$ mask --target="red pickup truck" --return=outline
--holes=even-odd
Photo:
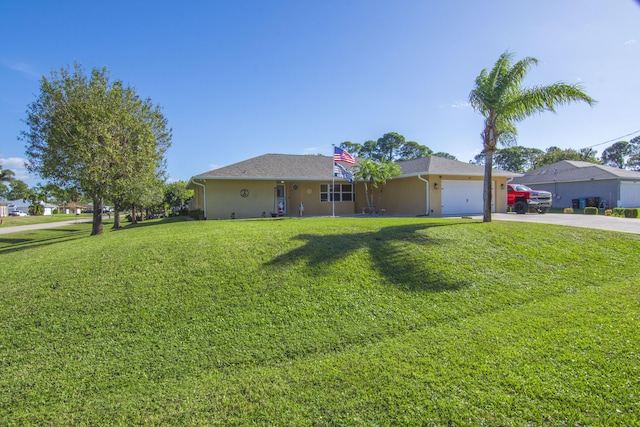
[[[541,190],[533,190],[525,185],[517,184],[507,184],[507,205],[511,208],[518,214],[524,214],[530,211],[536,211],[541,214],[545,214],[552,205],[552,196],[550,192]]]

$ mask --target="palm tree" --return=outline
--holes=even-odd
[[[470,103],[474,110],[483,115],[485,119],[484,129],[482,134],[485,157],[484,188],[484,209],[483,222],[491,222],[491,188],[493,156],[496,151],[498,142],[503,143],[516,140],[517,132],[514,124],[536,113],[547,111],[555,112],[557,106],[576,101],[583,101],[592,106],[596,101],[585,94],[580,85],[576,84],[557,83],[546,86],[522,87],[522,82],[526,74],[532,66],[538,63],[537,58],[527,57],[520,60],[513,65],[511,61],[513,54],[507,51],[501,55],[491,70],[483,69],[476,79],[474,88],[469,95]]]
[[[359,162],[359,166],[358,170],[355,174],[355,177],[363,180],[364,184],[366,200],[370,211],[372,214],[374,211],[374,198],[373,189],[379,188],[378,203],[378,207],[380,207],[384,184],[392,177],[400,175],[400,169],[397,164],[390,162],[377,162],[370,159],[366,159]],[[371,193],[369,193],[369,185],[371,188]]]
[[[14,180],[15,175],[13,171],[7,169],[3,169],[1,164],[0,166],[0,183],[6,182],[10,182]]]

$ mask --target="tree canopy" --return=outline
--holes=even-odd
[[[557,106],[577,101],[584,101],[591,105],[596,102],[584,92],[578,84],[557,83],[546,86],[535,86],[528,88],[522,86],[524,78],[532,66],[537,65],[538,60],[532,57],[526,57],[512,64],[513,53],[505,52],[500,56],[491,70],[483,69],[476,79],[474,87],[470,93],[469,100],[473,109],[484,117],[484,127],[481,134],[485,156],[484,193],[484,207],[483,222],[491,222],[491,202],[492,198],[491,187],[493,158],[499,142],[503,144],[515,141],[517,136],[516,123],[536,113],[547,111],[555,112]]]
[[[93,69],[87,77],[79,64],[75,64],[73,69],[63,68],[52,73],[50,78],[42,77],[39,97],[28,107],[26,123],[29,129],[20,136],[27,144],[28,170],[46,179],[59,188],[76,188],[93,200],[94,210],[92,234],[102,234],[102,204],[104,199],[120,197],[126,188],[153,184],[153,179],[159,176],[164,166],[164,155],[171,142],[171,130],[167,128],[167,122],[159,107],[153,105],[149,99],[141,99],[133,88],[127,87],[119,80],[112,80],[106,68]],[[134,200],[136,192],[128,192]]]
[[[346,141],[340,144],[340,148],[344,149],[356,157],[373,160],[379,162],[387,162],[409,160],[428,156],[433,153],[431,149],[414,141],[406,141],[405,137],[395,132],[390,132],[385,134],[376,141],[369,140],[362,144]]]

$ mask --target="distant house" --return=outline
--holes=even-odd
[[[87,208],[89,206],[85,205],[81,205],[76,203],[71,202],[64,205],[58,206],[58,209],[60,213],[69,214],[79,214],[83,211],[82,210]]]
[[[27,201],[23,201],[21,198],[17,200],[9,201],[8,205],[11,211],[16,210],[20,211],[24,213],[29,214],[29,207],[31,206],[31,202]],[[44,208],[43,215],[52,215],[57,206],[55,205],[43,202],[39,202]]]
[[[580,161],[569,161],[565,160],[528,172],[521,176],[514,178],[513,182],[526,185],[535,189],[546,190],[553,194],[553,206],[558,208],[591,206],[606,207],[640,207],[640,172],[627,170]]]
[[[206,219],[244,218],[277,215],[300,216],[300,206],[304,205],[304,215],[348,215],[370,213],[366,201],[363,181],[351,183],[333,175],[333,158],[325,156],[273,154],[267,154],[192,176],[187,186],[196,192],[191,208],[203,210]],[[384,186],[381,206],[375,207],[377,214],[408,215],[447,216],[481,214],[483,210],[483,185],[484,167],[453,160],[432,156],[409,161],[398,162],[402,175],[389,180]],[[520,175],[494,169],[493,182],[493,212],[506,212],[506,184],[509,179]],[[358,166],[340,163],[355,172]],[[378,200],[377,189],[374,200]]]
[[[0,217],[4,217],[8,216],[8,202],[4,200],[0,200]]]

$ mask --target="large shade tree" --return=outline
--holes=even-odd
[[[88,77],[80,65],[76,64],[72,70],[63,68],[58,72],[53,72],[50,78],[42,77],[39,97],[28,107],[26,123],[29,129],[22,133],[22,138],[27,144],[28,169],[61,188],[76,188],[93,200],[93,220],[92,235],[102,234],[102,201],[117,192],[119,180],[126,179],[128,185],[131,176],[155,176],[163,154],[170,143],[171,133],[166,127],[166,121],[159,108],[152,105],[149,100],[140,100],[133,89],[125,88],[121,81],[112,81],[106,68],[92,70]]]
[[[537,65],[538,60],[532,57],[526,57],[512,64],[513,53],[503,52],[491,70],[483,69],[476,79],[475,86],[469,96],[471,106],[484,117],[484,128],[481,134],[485,156],[483,222],[491,222],[491,204],[492,198],[491,189],[493,158],[499,142],[504,143],[515,141],[517,134],[516,123],[536,113],[547,111],[555,112],[558,106],[576,101],[583,101],[591,105],[596,102],[586,94],[578,84],[556,83],[546,86],[523,87],[523,81],[527,73],[533,65]]]

